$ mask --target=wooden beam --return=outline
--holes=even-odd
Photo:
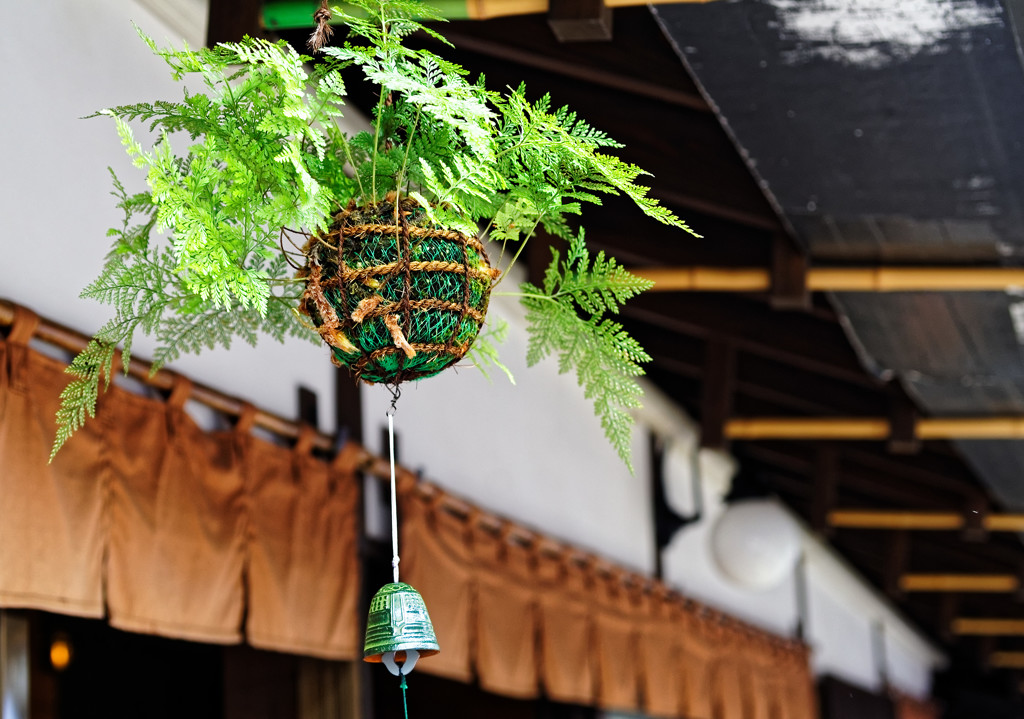
[[[1024,636],[1024,619],[996,618],[978,618],[958,617],[952,620],[951,627],[952,633],[958,635],[973,635],[980,636],[984,635],[999,636]]]
[[[900,577],[899,584],[900,589],[905,592],[961,592],[984,593],[1014,593],[1020,589],[1020,580],[1018,576],[1011,574],[937,574],[905,574]]]

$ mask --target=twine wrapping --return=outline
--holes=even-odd
[[[374,206],[349,207],[337,214],[327,232],[310,238],[305,249],[307,263],[300,274],[307,282],[299,308],[310,317],[324,341],[331,346],[334,363],[347,367],[356,378],[370,383],[393,384],[433,376],[462,358],[477,336],[485,318],[491,288],[499,273],[491,267],[481,241],[453,230],[435,227],[422,207],[406,197],[396,205],[392,197]]]

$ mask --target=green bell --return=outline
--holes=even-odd
[[[384,585],[375,595],[370,604],[364,647],[364,661],[384,663],[393,675],[409,674],[419,657],[428,656],[439,653],[439,646],[424,602],[420,594],[409,584],[398,582]],[[400,669],[397,662],[402,662]]]

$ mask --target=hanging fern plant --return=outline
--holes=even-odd
[[[332,349],[333,359],[364,381],[391,384],[431,376],[468,354],[480,366],[498,364],[491,339],[502,334],[501,327],[479,336],[490,294],[503,277],[486,255],[485,240],[509,249],[505,273],[538,229],[570,243],[565,260],[555,253],[541,287],[523,284],[519,292],[529,320],[529,364],[557,354],[562,372],[574,369],[612,444],[628,463],[630,409],[639,405],[638,376],[648,355],[608,316],[648,285],[600,253],[592,257],[568,219],[603,194],[625,194],[653,219],[693,232],[635,182],[644,171],[602,150],[621,146],[565,108],[553,109],[547,96],[529,102],[524,86],[499,94],[468,78],[466,70],[428,51],[406,47],[402,40],[416,31],[444,40],[419,20],[441,20],[432,9],[413,0],[355,0],[362,16],[342,15],[349,36],[342,46],[324,47],[313,69],[290,45],[249,38],[210,49],[162,49],[139,32],[178,80],[195,73],[205,83],[205,93],[185,93],[181,102],[159,101],[106,109],[135,165],[146,172],[149,192],[129,195],[116,176],[113,185],[125,218],[101,274],[82,294],[112,304],[116,313],[68,367],[74,379],[63,393],[54,452],[94,413],[98,392],[108,385],[119,345],[127,359],[137,330],[157,339],[154,367],[241,338],[254,345],[259,335],[321,337]],[[379,89],[370,130],[347,137],[336,124],[348,97],[342,73],[355,65]],[[148,149],[135,139],[129,122],[143,121],[156,139]],[[330,32],[325,4],[317,13],[316,45]]]

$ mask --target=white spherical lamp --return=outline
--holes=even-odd
[[[792,517],[774,500],[766,498],[736,500],[730,503],[716,521],[711,534],[711,548],[714,562],[729,581],[749,591],[765,591],[778,586],[793,569],[800,553],[800,531]]]

